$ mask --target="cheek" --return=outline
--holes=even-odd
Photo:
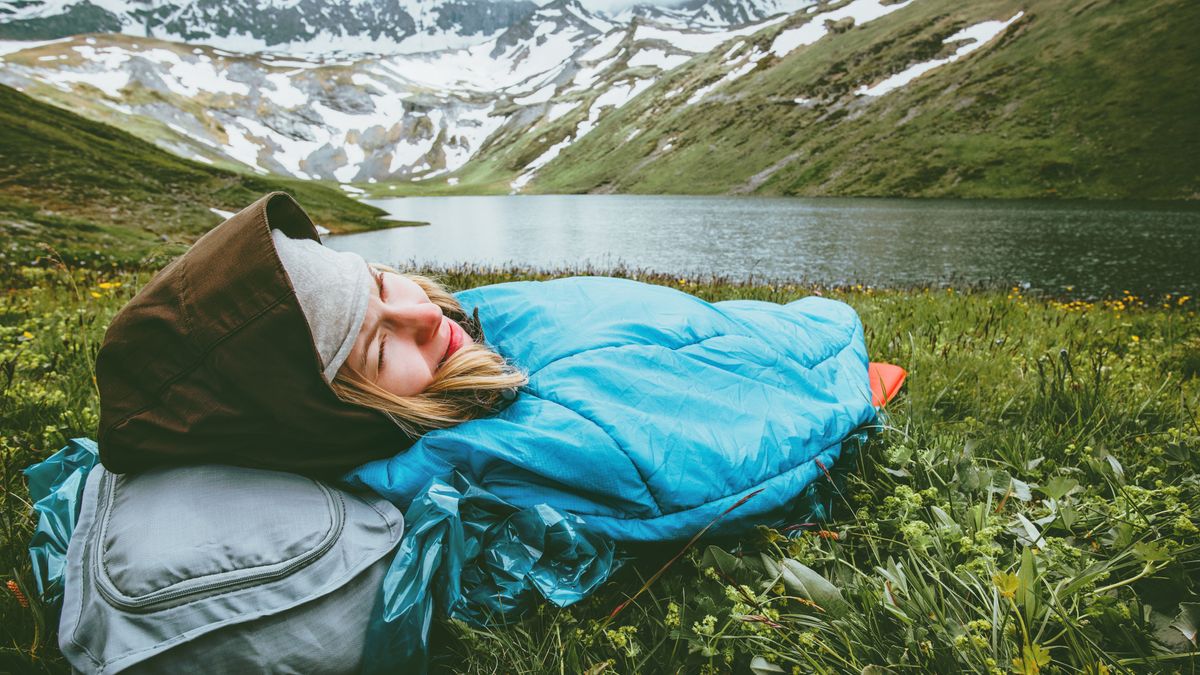
[[[425,391],[434,379],[423,359],[413,358],[405,359],[402,363],[396,362],[390,364],[381,382],[382,386],[390,392],[398,396],[412,396]]]

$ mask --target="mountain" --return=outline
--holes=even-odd
[[[178,155],[222,167],[340,182],[351,193],[657,192],[761,194],[1141,198],[1200,199],[1198,126],[1191,122],[1200,102],[1190,74],[1200,68],[1200,52],[1190,47],[1190,35],[1200,27],[1200,4],[1184,0],[1127,3],[1114,0],[994,0],[986,4],[951,0],[841,0],[799,4],[795,12],[770,15],[790,0],[720,0],[607,15],[589,11],[576,0],[555,0],[478,44],[420,53],[294,55],[232,52],[212,47],[106,33],[35,43],[0,43],[0,80],[42,100],[115,125]],[[702,9],[716,17],[730,8],[769,15],[739,26],[698,27]]]
[[[221,49],[114,34],[89,35],[35,43],[7,43],[0,80],[44,100],[127,129],[171,152],[202,162],[313,179],[366,183],[430,178],[458,171],[479,157],[488,144],[498,149],[523,140],[530,129],[582,111],[592,125],[652,84],[663,73],[733,37],[758,31],[758,24],[731,30],[690,31],[667,27],[638,17],[624,25],[588,11],[576,0],[555,0],[487,41],[470,47],[415,54],[386,54],[356,58],[279,55],[275,53],[238,54]]]
[[[531,0],[201,0],[102,0],[67,3],[56,0],[18,0],[0,3],[0,39],[45,40],[90,33],[116,33],[184,42],[197,42],[237,52],[270,50],[292,52],[405,52],[433,50],[479,42],[523,20],[538,8]]]
[[[666,5],[642,3],[635,4],[611,16],[616,21],[627,21],[636,16],[675,26],[691,28],[716,27],[734,27],[757,22],[779,14],[790,14],[818,4],[817,0],[684,0],[683,2]]]
[[[39,247],[48,242],[66,259],[90,259],[116,251],[134,258],[164,249],[177,252],[170,242],[186,242],[268,192],[281,189],[295,195],[317,222],[334,231],[352,231],[396,225],[382,219],[383,211],[346,197],[339,191],[319,184],[275,177],[248,176],[181,159],[127,133],[38,101],[0,84],[0,232],[0,259],[26,260],[43,252]]]
[[[1200,90],[1192,82],[1200,64],[1193,37],[1200,29],[1200,3],[1182,0],[1130,3],[1111,1],[1016,0],[970,3],[913,0],[884,7],[892,12],[866,23],[823,11],[809,21],[801,14],[692,60],[669,73],[542,168],[530,188],[538,192],[747,193],[766,195],[808,195],[1200,199]]]

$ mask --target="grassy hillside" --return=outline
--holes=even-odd
[[[853,305],[863,319],[870,356],[908,368],[907,387],[890,406],[882,433],[842,466],[850,474],[839,490],[818,481],[831,506],[829,521],[747,532],[740,538],[695,546],[613,620],[606,617],[679,549],[650,545],[595,596],[563,610],[544,604],[527,620],[483,630],[437,621],[432,655],[435,672],[470,673],[1002,673],[1196,673],[1200,652],[1186,636],[1200,621],[1200,332],[1192,298],[1162,298],[1152,303],[1128,296],[1099,303],[1062,303],[1006,291],[884,290],[856,287],[819,291]],[[35,598],[26,547],[33,523],[21,470],[78,436],[95,437],[98,401],[92,378],[94,353],[108,321],[150,275],[121,269],[0,268],[0,390],[0,673],[66,673],[49,611]],[[750,285],[642,275],[710,300],[741,298],[785,302],[815,291],[811,287]],[[440,275],[454,288],[547,275],[525,271],[447,270]],[[763,556],[799,568],[809,591],[769,571]]]
[[[169,255],[223,219],[209,208],[235,212],[268,192],[281,189],[294,195],[316,221],[335,232],[394,226],[398,223],[380,220],[385,212],[347,197],[337,189],[298,180],[244,175],[177,157],[127,133],[33,99],[13,89],[0,85],[0,232],[6,248],[0,254],[21,259],[43,242],[51,244],[66,258],[80,259],[96,255],[117,255],[136,260],[153,251]]]
[[[892,14],[779,57],[766,56],[753,71],[695,104],[682,105],[693,92],[727,72],[718,62],[729,44],[679,67],[549,163],[531,185],[536,192],[737,193],[808,195],[1200,199],[1200,88],[1193,83],[1200,61],[1194,41],[1200,30],[1200,4],[1189,0],[1122,2],[1115,0],[1002,0],[967,4],[952,0],[919,0]],[[913,64],[944,56],[954,49],[942,41],[962,28],[986,20],[1007,20],[1021,10],[1026,14],[990,44],[956,62],[936,68],[903,87],[876,99],[854,95],[859,86],[874,84]],[[562,136],[548,131],[507,149],[501,162],[514,171],[529,157]],[[760,50],[768,50],[775,35],[805,19],[799,15],[752,38]],[[569,115],[557,123],[571,129],[579,120]]]

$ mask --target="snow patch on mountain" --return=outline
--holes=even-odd
[[[1012,24],[1023,16],[1025,12],[1021,11],[1006,21],[986,21],[963,29],[944,39],[943,43],[947,44],[963,41],[968,41],[947,57],[915,64],[899,72],[872,86],[864,85],[854,93],[860,96],[879,97],[908,84],[924,73],[957,60],[987,44]]]
[[[645,49],[637,52],[634,56],[629,59],[628,64],[631,68],[646,65],[652,65],[657,67],[664,71],[669,70],[691,59],[695,55],[691,54],[669,54],[662,50],[652,49]]]
[[[855,0],[839,9],[816,14],[806,23],[799,27],[783,31],[773,41],[770,51],[781,58],[800,46],[811,45],[830,33],[825,21],[835,22],[847,19],[853,20],[853,25],[862,25],[910,5],[913,0],[885,6],[880,0]]]

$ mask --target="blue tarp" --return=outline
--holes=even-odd
[[[449,483],[435,478],[412,504],[406,515],[407,531],[384,579],[369,629],[364,660],[366,673],[425,671],[429,628],[436,611],[480,626],[492,618],[519,616],[541,597],[563,607],[588,596],[615,568],[613,541],[585,530],[579,518],[544,505],[517,509],[475,486],[456,471]]]
[[[98,449],[94,441],[84,438],[77,438],[45,460],[25,469],[30,497],[38,519],[29,547],[35,583],[40,596],[50,607],[57,607],[62,599],[68,542],[75,528],[81,505],[81,497],[86,478],[98,460]]]

